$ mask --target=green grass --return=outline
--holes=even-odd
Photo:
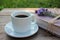
[[[4,8],[28,8],[26,7],[31,8],[42,8],[40,7],[47,8],[52,8],[50,7],[54,8],[55,7],[60,8],[60,0],[0,0],[0,10]]]

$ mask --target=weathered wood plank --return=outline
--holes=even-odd
[[[25,10],[32,12],[33,12],[39,8],[6,8],[4,9],[0,12],[0,15],[9,15],[14,11]],[[47,8],[48,10],[58,14],[60,14],[60,9],[58,8]]]
[[[0,22],[3,23],[11,21],[11,17],[9,16],[0,16]]]
[[[27,10],[31,11],[29,10],[33,11],[31,10],[36,10],[36,8],[6,8],[8,9],[3,9],[0,13],[0,40],[60,40],[60,38],[57,37],[52,35],[46,31],[42,29],[39,29],[38,33],[31,37],[26,38],[22,39],[19,39],[6,36],[5,31],[4,33],[4,28],[6,24],[10,21],[11,21],[10,15],[12,11],[13,12],[15,10],[25,10],[23,9]],[[53,11],[52,7],[51,9],[50,7],[50,11]],[[60,9],[57,9],[58,12]],[[37,9],[38,9],[38,8],[37,7]],[[56,10],[56,9],[55,8],[55,10]]]
[[[49,33],[48,32],[41,29],[39,29],[38,33],[33,36],[27,38],[21,39],[13,38],[6,35],[4,31],[4,26],[0,26],[0,40],[30,40],[28,39],[33,40],[60,40],[60,38],[54,36]]]

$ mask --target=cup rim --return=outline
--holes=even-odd
[[[31,12],[23,10],[19,10],[21,11],[16,11],[12,12],[11,17],[15,18],[16,19],[26,19],[30,18],[33,14]],[[25,18],[18,18],[14,16],[12,16],[16,13],[18,13],[19,12],[25,12],[30,14],[30,16]]]

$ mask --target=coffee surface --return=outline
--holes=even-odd
[[[15,17],[21,18],[25,18],[29,16],[25,15],[16,15]]]

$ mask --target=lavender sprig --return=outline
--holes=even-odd
[[[47,9],[43,8],[39,9],[34,12],[39,16],[45,16],[54,17],[59,16],[57,14],[53,13]]]

